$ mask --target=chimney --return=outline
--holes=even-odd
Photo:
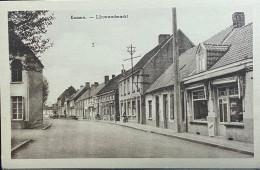
[[[95,87],[96,87],[100,84],[98,82],[94,82]]]
[[[122,75],[125,75],[125,69],[122,69],[121,72]]]
[[[232,15],[233,25],[236,29],[237,28],[241,27],[245,25],[245,19],[244,12],[236,12]]]
[[[160,34],[158,37],[158,43],[160,44],[166,40],[166,39],[170,37],[170,34]]]
[[[80,89],[84,88],[83,87],[83,85],[80,85]]]
[[[107,84],[109,80],[109,76],[105,76],[104,78],[105,84]]]
[[[85,85],[85,86],[88,90],[90,87],[90,82],[86,82]]]
[[[112,79],[116,77],[115,76],[113,73],[112,78]]]

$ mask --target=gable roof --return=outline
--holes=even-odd
[[[44,67],[42,63],[39,59],[30,48],[23,43],[19,36],[17,36],[14,32],[10,31],[9,34],[9,60],[13,59],[12,58],[11,56],[27,56],[26,61],[28,64],[34,62],[35,62],[42,68]]]
[[[222,52],[227,51],[210,69],[214,69],[220,67],[239,61],[250,58],[253,58],[253,32],[252,23],[239,28],[235,28],[231,26],[223,30],[207,40],[203,44],[207,50],[214,50]],[[192,75],[196,74],[195,69],[196,71],[196,53],[200,45],[192,48],[183,53],[179,58],[180,72],[180,76],[181,80]],[[160,89],[171,86],[173,86],[174,82],[173,63],[167,69],[150,87],[145,93],[149,93],[154,91]]]
[[[61,100],[61,104],[63,105],[66,97],[67,99],[69,97],[76,92],[75,88],[72,86],[71,86],[65,90],[64,91],[57,99],[57,100]]]
[[[242,27],[234,29],[231,35],[227,38],[223,44],[228,45],[230,45],[230,48],[224,56],[222,57],[210,68],[211,70],[216,68],[220,67],[236,62],[247,59],[252,59],[253,57],[253,22]]]
[[[119,89],[118,88],[118,83],[122,76],[122,74],[120,74],[118,75],[109,81],[97,94],[98,95],[100,95],[111,91]]]
[[[69,101],[73,100],[77,100],[81,95],[89,89],[89,88],[85,86],[81,88],[77,91],[71,96],[70,95]]]
[[[105,85],[105,83],[102,83],[97,86],[95,87],[92,87],[83,93],[76,101],[76,102],[79,101],[89,98],[90,98],[96,95]]]
[[[133,68],[133,72],[138,71],[136,70],[142,69],[158,51],[164,46],[172,40],[172,35],[171,35],[160,44],[159,44],[150,51],[143,56],[135,65]],[[185,49],[189,49],[187,47],[191,46],[193,47],[194,45],[184,33],[179,29],[178,31],[177,29],[177,36],[179,44],[179,50]],[[124,77],[128,76],[132,74],[132,69],[130,69],[126,71]]]
[[[197,46],[188,50],[179,57],[180,75],[181,80],[186,77],[190,75],[195,68],[196,70],[196,58],[191,56],[195,55],[197,50],[198,46]],[[174,82],[174,68],[172,63],[161,76],[149,87],[145,93],[149,93],[154,91],[160,89],[171,86],[173,86]]]

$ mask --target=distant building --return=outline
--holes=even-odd
[[[67,104],[64,102],[66,102],[66,98],[67,99],[76,92],[75,88],[71,86],[67,88],[57,99],[57,113],[59,116],[63,116],[67,115],[66,108]],[[64,105],[65,103],[65,107]]]
[[[80,96],[76,101],[76,106],[78,113],[77,115],[79,119],[94,119],[97,114],[99,111],[100,107],[98,103],[97,93],[104,87],[105,83],[98,84],[100,83],[96,82],[95,83],[91,85],[90,89],[89,89]]]
[[[120,116],[119,109],[119,100],[118,87],[118,83],[122,76],[122,74],[118,75],[119,76],[112,75],[112,79],[110,80],[109,81],[109,76],[105,76],[105,85],[97,94],[97,100],[99,107],[99,112],[98,112],[102,120],[115,121],[116,116],[119,120]]]
[[[11,76],[10,79],[11,113],[11,125],[12,129],[23,128],[32,128],[35,126],[41,125],[43,122],[43,105],[43,78],[42,71],[44,67],[41,62],[29,48],[23,44],[19,37],[11,33],[9,35],[9,56]]]
[[[172,40],[172,36],[165,34],[161,34],[158,38],[159,44],[154,48],[142,57],[133,68],[133,75],[132,72],[132,68],[127,71],[122,70],[122,77],[118,84],[119,94],[119,109],[121,117],[125,114],[128,116],[128,120],[132,122],[136,122],[146,124],[145,105],[145,101],[144,94],[146,91],[163,72],[171,65],[173,61]],[[178,35],[179,49],[180,54],[193,47],[194,45],[186,36],[181,30],[178,30],[177,35]]]
[[[52,107],[45,105],[43,107],[43,116],[44,118],[48,118],[53,115],[53,112]]]
[[[69,99],[68,97],[67,103],[68,101],[69,114],[70,116],[74,116],[79,117],[80,113],[80,109],[78,101],[77,103],[78,98],[88,90],[90,89],[90,84],[91,83],[87,82],[86,81],[85,86],[81,85],[79,90],[77,90]]]

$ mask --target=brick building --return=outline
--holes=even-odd
[[[109,80],[109,76],[105,76],[105,86],[97,93],[97,97],[99,108],[99,112],[98,112],[101,117],[101,119],[111,121],[115,121],[116,116],[117,118],[117,122],[119,118],[119,102],[118,85],[118,81],[121,79],[122,75],[123,74],[117,75],[119,76],[112,75],[112,78],[113,79]]]
[[[70,96],[74,94],[76,91],[74,87],[71,86],[67,88],[57,99],[57,113],[59,116],[63,116],[67,115],[67,102],[66,100],[70,98]]]
[[[172,36],[165,34],[161,34],[158,38],[159,44],[154,48],[142,57],[139,61],[133,68],[133,75],[131,69],[127,71],[122,71],[123,76],[119,82],[118,86],[119,92],[119,109],[121,117],[122,117],[124,113],[128,116],[129,121],[141,123],[145,124],[146,122],[145,108],[144,93],[159,76],[170,66],[173,61],[172,54],[173,56],[172,47]],[[186,36],[181,30],[178,30],[178,41],[180,45],[179,49],[179,53],[182,53],[189,49],[193,47],[194,45]]]
[[[181,123],[183,128],[188,132],[202,135],[217,136],[222,136],[228,139],[243,141],[253,143],[253,109],[252,102],[253,75],[253,24],[244,25],[244,13],[234,13],[232,17],[233,19],[233,25],[223,30],[197,46],[187,51],[180,56],[179,60],[180,70],[182,102],[181,115],[183,121]],[[177,114],[173,112],[173,94],[174,82],[173,65],[171,65],[151,86],[146,92],[145,98],[147,105],[146,110],[147,124],[155,126],[177,130],[177,125],[175,119]]]
[[[77,103],[76,105],[78,113],[77,112],[77,117],[80,119],[94,119],[96,115],[99,111],[99,109],[97,93],[104,87],[105,83],[98,84],[100,83],[96,82],[93,84],[92,84],[90,88],[81,95],[79,97],[76,101],[75,103]]]

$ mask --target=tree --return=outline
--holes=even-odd
[[[49,38],[44,37],[44,35],[47,31],[47,26],[52,25],[52,21],[56,18],[54,18],[54,13],[50,13],[50,12],[46,10],[44,11],[14,11],[8,12],[8,23],[9,39],[13,39],[12,35],[17,35],[29,49],[33,51],[37,57],[40,57],[41,52],[42,53],[49,48],[53,46],[53,43],[51,43]]]
[[[49,88],[49,84],[46,78],[46,77],[43,76],[43,104],[46,104],[47,98],[48,100]]]

